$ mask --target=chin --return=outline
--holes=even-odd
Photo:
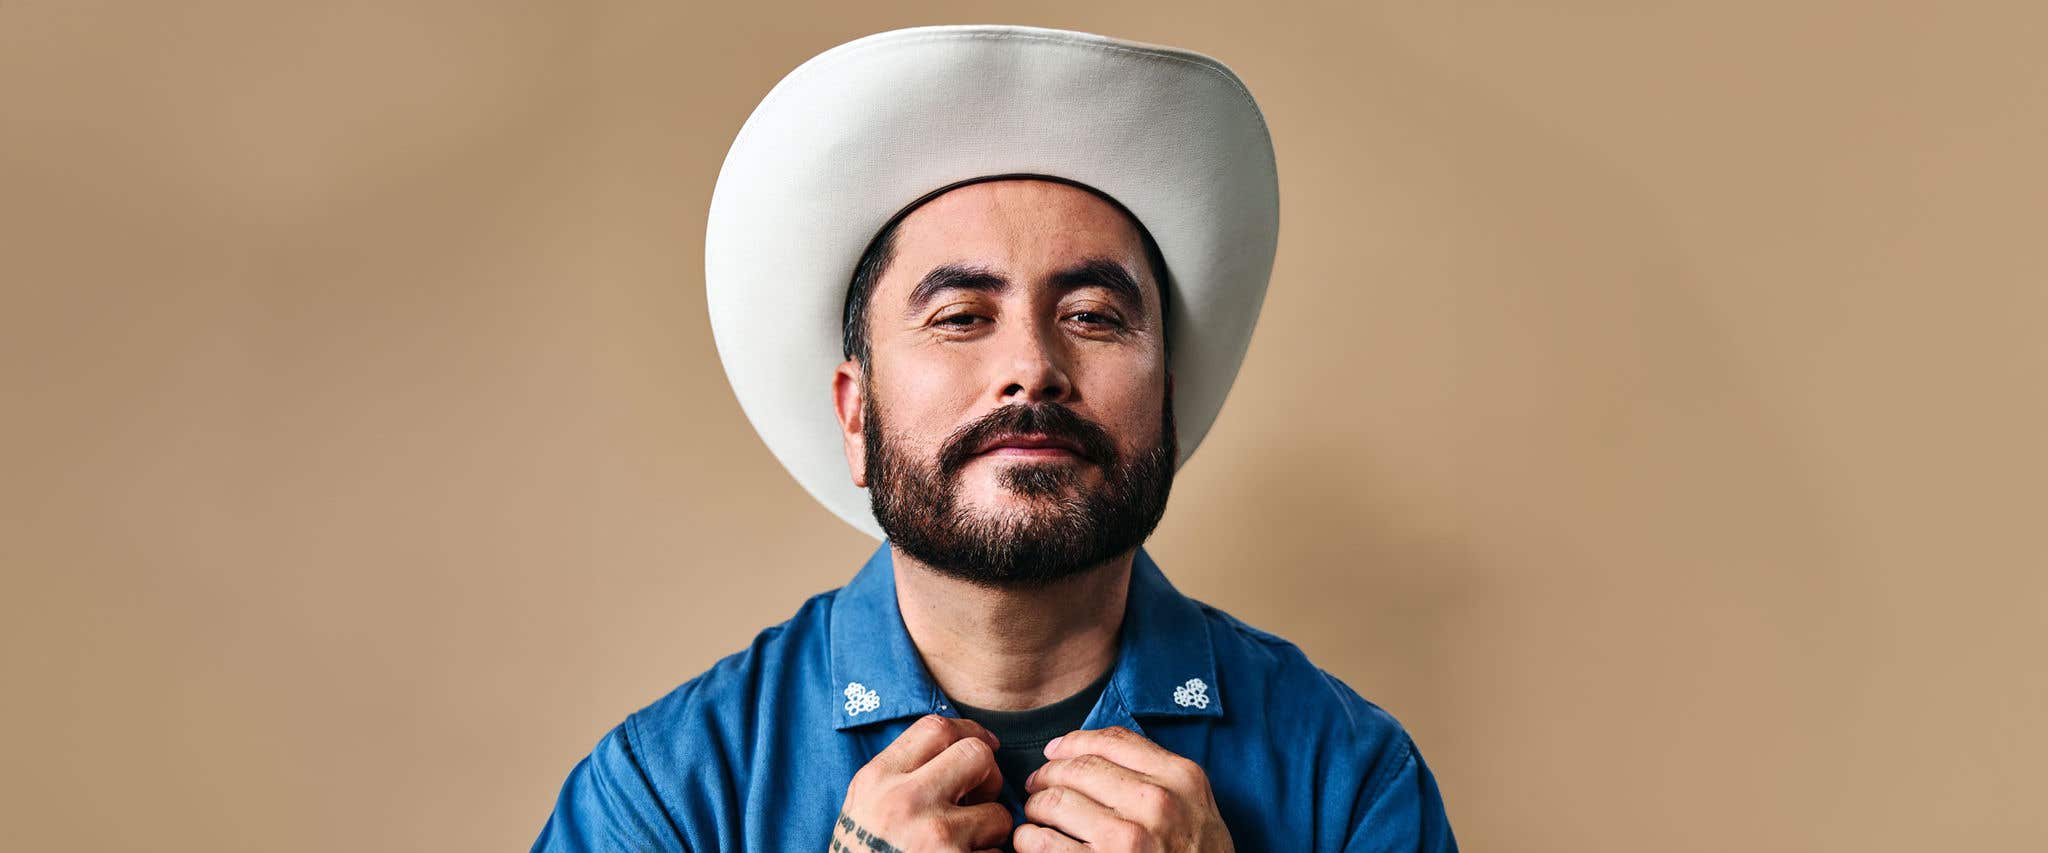
[[[989,484],[979,493],[979,498],[992,505],[1042,506],[1048,501],[1066,501],[1084,498],[1103,487],[1101,479],[1086,472],[1069,469],[1052,469],[1048,466],[1021,466],[1001,473],[995,483]]]
[[[1017,494],[997,486],[993,491],[977,494],[962,501],[962,507],[969,516],[991,521],[1004,520],[1013,521],[1040,515],[1050,506],[1061,500],[1061,496]]]

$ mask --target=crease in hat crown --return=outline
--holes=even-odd
[[[740,129],[718,178],[706,227],[706,288],[715,343],[741,407],[770,450],[808,492],[853,526],[880,537],[863,489],[852,485],[830,393],[832,370],[840,361],[842,308],[854,265],[880,227],[933,189],[995,174],[1039,174],[1083,183],[1119,201],[1151,232],[1166,258],[1175,310],[1169,319],[1183,464],[1214,422],[1248,347],[1277,249],[1278,189],[1269,129],[1248,88],[1225,64],[1202,53],[1078,32],[1030,27],[961,24],[880,32],[830,48],[801,64],[771,88]],[[1077,124],[1090,132],[1064,136],[1046,130]]]
[[[764,106],[786,85],[819,68],[862,51],[920,41],[968,40],[1041,41],[1099,50],[1128,53],[1166,61],[1186,63],[1208,70],[1240,91],[1264,130],[1264,119],[1251,92],[1233,70],[1217,59],[1196,51],[1168,46],[1121,39],[1086,32],[1017,25],[978,24],[974,25],[935,25],[905,28],[876,33],[834,46],[805,61],[783,78],[763,99]]]

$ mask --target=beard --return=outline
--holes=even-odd
[[[927,465],[912,458],[887,434],[871,384],[863,377],[864,438],[872,511],[891,542],[910,556],[948,576],[988,588],[1038,588],[1084,572],[1142,544],[1162,519],[1175,470],[1177,447],[1170,387],[1163,396],[1158,443],[1145,452],[1125,460],[1104,428],[1053,402],[1006,405],[955,431],[942,445],[936,460]],[[1026,500],[1015,510],[976,512],[960,504],[961,472],[986,440],[1013,433],[1037,433],[1075,443],[1079,458],[1004,464],[996,474],[999,486]],[[1090,488],[1083,478],[1088,463],[1103,469],[1103,482]]]

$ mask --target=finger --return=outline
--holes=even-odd
[[[1026,790],[1033,793],[1054,787],[1063,787],[1075,790],[1113,811],[1122,819],[1138,826],[1156,828],[1171,825],[1184,808],[1183,803],[1190,795],[1179,793],[1158,780],[1115,764],[1098,755],[1088,754],[1073,758],[1050,762],[1026,782]]]
[[[965,737],[980,738],[991,747],[998,746],[993,735],[979,725],[969,720],[932,715],[927,715],[914,722],[871,762],[895,773],[909,773],[921,767],[954,743]]]
[[[1056,829],[1074,839],[1096,845],[1114,847],[1113,841],[1126,837],[1134,827],[1105,805],[1072,788],[1054,786],[1039,790],[1027,799],[1024,806],[1025,816],[1032,822]]]
[[[1141,785],[1156,785],[1156,780],[1116,764],[1099,755],[1085,754],[1074,757],[1049,761],[1025,780],[1024,791],[1034,794],[1049,787],[1067,787],[1081,792],[1098,801],[1115,807],[1117,797],[1113,795],[1116,790]]]
[[[1028,823],[1017,826],[1013,835],[1013,847],[1019,853],[1086,853],[1087,848],[1073,839],[1053,829]]]
[[[1186,760],[1123,726],[1095,730],[1079,730],[1055,739],[1046,746],[1045,755],[1050,759],[1069,758],[1085,754],[1100,755],[1119,765],[1144,774],[1163,778],[1179,771],[1178,763]]]
[[[975,737],[985,742],[993,749],[1001,747],[999,738],[992,732],[977,722],[964,718],[950,718],[940,717],[947,721],[966,736]]]
[[[958,802],[970,791],[985,790],[986,779],[992,776],[996,778],[996,785],[1000,787],[1000,772],[995,763],[993,750],[982,740],[970,737],[961,739],[946,748],[923,766],[910,774],[917,784],[932,795],[937,801],[950,804]]]
[[[1010,813],[1002,804],[991,802],[959,809],[962,814],[964,840],[968,847],[976,849],[1000,847],[1009,836],[1012,828]]]
[[[969,790],[959,801],[964,805],[975,805],[995,802],[999,799],[1005,781],[999,766],[992,763],[986,776]]]

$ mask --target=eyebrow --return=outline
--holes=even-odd
[[[1142,311],[1143,301],[1139,286],[1124,266],[1106,259],[1097,258],[1087,260],[1075,267],[1057,274],[1053,278],[1054,287],[1062,293],[1086,287],[1100,287],[1109,291],[1135,311]]]
[[[914,287],[908,299],[905,316],[915,315],[941,292],[948,290],[962,290],[1001,293],[1009,287],[1009,280],[987,268],[957,264],[945,264],[928,271]]]
[[[904,314],[908,316],[918,313],[944,290],[963,290],[1001,294],[1011,285],[1009,279],[985,267],[946,263],[927,272],[912,289]],[[1139,285],[1123,266],[1107,259],[1094,258],[1055,274],[1051,280],[1053,287],[1062,293],[1086,287],[1100,287],[1110,291],[1135,310],[1141,310],[1143,302]]]

